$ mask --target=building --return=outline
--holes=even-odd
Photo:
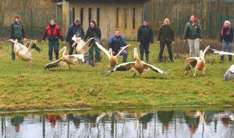
[[[63,30],[67,30],[67,27],[71,24],[74,19],[80,19],[81,22],[85,30],[87,29],[89,25],[89,21],[94,20],[95,20],[100,28],[101,28],[102,32],[103,39],[107,39],[116,29],[120,30],[125,37],[129,39],[135,39],[138,27],[142,24],[143,20],[143,12],[144,4],[149,0],[62,0],[58,1],[57,2],[58,8],[62,15],[62,22]]]

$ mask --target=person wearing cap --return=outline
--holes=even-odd
[[[77,18],[70,27],[69,27],[66,38],[66,42],[68,43],[69,47],[69,55],[73,54],[74,50],[74,48],[72,46],[73,42],[74,43],[72,39],[73,36],[76,35],[82,38],[83,40],[84,36],[84,31],[81,24],[80,23],[80,22]]]
[[[49,48],[48,53],[50,62],[51,61],[53,61],[53,52],[54,50],[56,60],[59,59],[59,39],[63,41],[63,37],[61,33],[60,32],[59,26],[57,24],[53,18],[50,22],[49,26],[48,24],[47,26],[43,37],[42,40],[45,40],[47,37],[49,44]]]
[[[227,21],[224,21],[223,25],[220,31],[219,37],[220,39],[221,44],[222,42],[222,51],[228,52],[232,52],[233,42],[233,29],[230,21],[229,20],[225,20]],[[221,55],[220,60],[221,58],[221,63],[225,62],[224,61],[224,55]],[[229,61],[232,61],[232,55],[229,55],[228,58]]]
[[[142,26],[140,26],[139,30],[138,28],[137,37],[137,41],[141,44],[139,45],[140,49],[139,47],[140,51],[140,54],[141,60],[144,60],[144,54],[146,58],[146,62],[149,62],[149,53],[150,43],[153,43],[153,32],[151,28],[150,29],[148,21],[144,21]]]
[[[84,39],[86,40],[90,38],[95,38],[96,41],[101,41],[101,32],[100,28],[96,25],[96,22],[92,20],[89,25],[88,30],[87,28],[86,34]],[[94,64],[95,61],[98,62],[100,61],[100,50],[96,45],[94,42],[93,45],[89,50],[89,64],[93,66],[94,66],[95,62]],[[95,59],[93,58],[94,52],[95,50]]]
[[[198,57],[200,55],[199,51],[200,51],[201,32],[201,27],[198,20],[198,19],[199,18],[194,15],[193,15],[190,17],[190,21],[186,23],[185,29],[184,32],[184,39],[187,40],[189,47],[189,52],[190,56]]]
[[[24,38],[25,38],[25,35],[24,28],[19,16],[16,16],[13,23],[12,22],[10,29],[11,27],[10,39],[15,39],[13,40],[17,39],[18,41],[18,42],[22,43]],[[13,60],[15,60],[14,45],[12,45],[11,58]]]

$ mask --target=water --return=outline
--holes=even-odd
[[[159,111],[155,112],[133,111],[98,112],[86,111],[88,112],[62,113],[27,114],[23,115],[19,114],[9,115],[0,115],[1,120],[0,122],[1,128],[0,137],[3,138],[234,138],[234,112],[226,111],[204,111],[195,110],[193,111]]]

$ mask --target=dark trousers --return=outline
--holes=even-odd
[[[90,65],[94,65],[96,63],[94,62],[99,62],[100,60],[100,49],[95,45],[97,44],[93,43],[91,48],[90,48],[88,53],[89,55],[89,63]],[[94,57],[94,53],[95,55],[95,60]]]
[[[163,54],[165,46],[167,46],[169,57],[172,63],[174,61],[173,56],[172,50],[172,46],[171,42],[160,42],[160,46],[159,57],[159,61],[162,62],[163,62]]]
[[[76,51],[76,47],[72,47],[73,43],[74,42],[69,42],[69,50],[68,54],[71,55],[74,53],[78,53]]]
[[[230,42],[223,40],[222,45],[222,51],[228,52],[232,52],[232,42]],[[232,61],[232,55],[229,55],[228,58],[229,61]],[[221,62],[225,61],[224,60],[224,55],[223,55],[219,58],[221,58]]]
[[[144,54],[146,58],[146,62],[149,62],[149,51],[150,43],[140,43],[140,56],[141,60],[144,60]]]
[[[49,48],[48,52],[49,60],[52,61],[53,59],[53,52],[54,50],[56,60],[59,59],[59,41],[57,40],[49,40]]]

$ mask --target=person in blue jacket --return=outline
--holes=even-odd
[[[66,38],[66,42],[68,43],[69,47],[69,55],[73,54],[74,50],[74,47],[72,47],[73,43],[74,43],[72,39],[73,36],[76,35],[80,36],[83,40],[84,36],[84,31],[82,25],[81,25],[79,20],[77,18],[70,27],[69,27]]]
[[[125,38],[121,35],[119,30],[116,30],[114,35],[109,38],[109,43],[108,41],[109,45],[109,49],[112,49],[113,55],[119,54],[118,53],[121,49],[123,47],[127,45]],[[128,54],[127,50],[125,50],[119,55],[122,55],[123,58],[123,62],[127,62]]]

